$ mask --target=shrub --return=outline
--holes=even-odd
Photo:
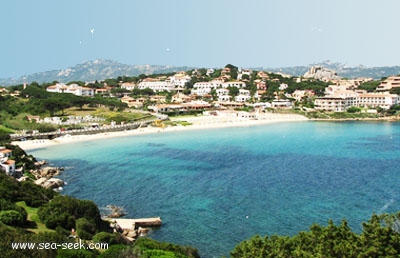
[[[24,221],[24,217],[22,214],[15,210],[8,210],[4,211],[1,211],[0,214],[0,222],[1,222],[7,225],[14,226],[19,226],[24,224],[25,220]]]
[[[123,238],[122,238],[120,234],[114,234],[106,232],[99,232],[93,236],[93,241],[96,243],[107,243],[110,245],[122,244],[125,242]]]
[[[347,111],[349,113],[356,113],[361,111],[361,109],[357,107],[353,107],[355,106],[348,108]]]
[[[81,218],[76,221],[76,226],[77,234],[81,239],[88,240],[92,239],[94,234],[96,233],[96,225],[85,218]]]

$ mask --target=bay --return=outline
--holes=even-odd
[[[153,231],[151,237],[158,240],[197,247],[202,257],[226,257],[236,244],[255,235],[292,235],[309,228],[314,223],[327,224],[329,218],[338,223],[345,218],[353,230],[360,232],[362,221],[368,220],[373,213],[396,212],[400,209],[400,124],[387,122],[291,122],[248,127],[225,128],[193,131],[184,131],[105,139],[101,141],[59,145],[54,147],[28,151],[39,159],[46,159],[53,165],[67,168],[60,177],[68,183],[62,193],[82,199],[92,199],[100,208],[110,204],[124,206],[128,213],[127,217],[146,217],[161,216],[164,224],[161,228]]]

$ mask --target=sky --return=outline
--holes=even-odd
[[[229,63],[242,68],[260,67],[271,68],[306,65],[328,60],[352,66],[364,65],[368,67],[400,65],[398,14],[400,7],[400,1],[396,0],[218,0],[27,0],[14,0],[0,2],[0,78],[14,78],[38,72],[62,69],[99,58],[108,59],[127,64],[141,64],[204,67],[222,67]]]

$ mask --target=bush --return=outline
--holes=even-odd
[[[90,222],[88,219],[84,218],[81,218],[76,221],[76,229],[78,237],[85,240],[91,240],[96,232],[96,226],[95,224]]]
[[[57,258],[92,258],[96,257],[96,255],[88,250],[82,249],[76,249],[78,250],[72,249],[59,249],[57,253]]]
[[[44,221],[42,220],[45,224],[47,228],[52,229],[56,229],[57,227],[61,227],[65,229],[71,229],[75,227],[75,221],[74,217],[67,213],[63,213],[61,214],[53,214],[48,216]],[[39,214],[40,208],[38,212],[39,218],[43,214]]]
[[[18,226],[23,225],[26,220],[25,220],[23,215],[17,211],[15,210],[8,210],[4,211],[1,211],[0,214],[0,222],[10,226]]]
[[[58,195],[49,202],[45,204],[39,208],[38,213],[40,220],[54,229],[58,226],[71,231],[71,228],[75,228],[75,221],[81,218],[85,218],[95,227],[101,228],[104,226],[104,222],[101,219],[100,212],[98,208],[92,201],[84,200],[80,200],[67,196]],[[93,236],[95,230],[93,232],[89,231]]]
[[[93,242],[98,243],[107,243],[110,245],[122,244],[126,242],[125,241],[120,234],[114,234],[106,232],[99,232],[93,236]]]
[[[131,257],[140,257],[139,255],[135,255],[134,251],[133,250],[130,246],[122,245],[112,245],[114,246],[110,246],[105,252],[102,253],[97,257],[102,258],[112,258]]]
[[[355,106],[348,108],[347,111],[349,113],[356,113],[361,111],[361,109],[357,107],[353,107]]]

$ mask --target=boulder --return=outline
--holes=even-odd
[[[58,188],[62,186],[64,186],[64,182],[60,179],[56,178],[53,178],[49,179],[45,182],[43,186],[44,188],[53,189]]]
[[[311,66],[309,70],[309,71],[304,74],[304,78],[312,78],[322,80],[327,80],[340,79],[340,78],[335,71],[321,66]]]
[[[64,186],[64,182],[60,179],[56,178],[52,178],[48,179],[44,177],[42,178],[40,178],[34,181],[34,183],[41,186],[45,188],[52,189],[58,188],[62,186]]]
[[[59,175],[61,170],[59,168],[55,167],[45,167],[40,169],[40,173],[42,177],[52,177],[56,175]]]

